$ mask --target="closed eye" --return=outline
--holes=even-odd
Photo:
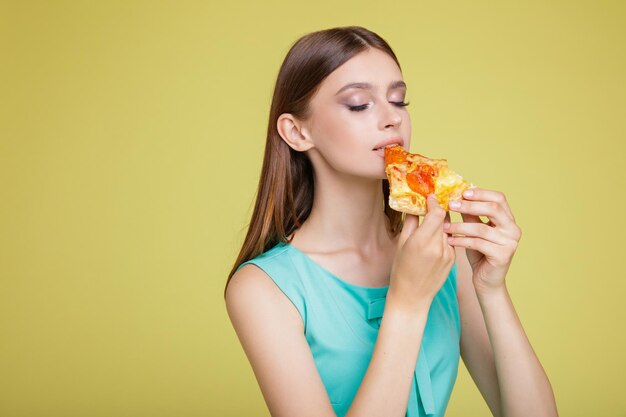
[[[352,111],[362,111],[368,108],[368,104],[363,104],[365,105],[353,106],[348,106],[349,110]],[[403,102],[390,102],[393,104],[399,107],[404,107],[408,106],[411,102],[405,102],[401,101]]]

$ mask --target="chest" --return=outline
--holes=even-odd
[[[312,305],[309,311],[315,313],[310,315],[306,336],[320,375],[336,411],[347,410],[357,392],[371,360],[383,315],[386,298],[381,294],[376,298],[358,298],[351,292],[333,291],[322,294],[312,294],[310,299],[314,304],[317,297],[318,308]],[[428,377],[435,397],[439,402],[447,402],[457,374],[459,360],[460,326],[458,319],[458,305],[451,287],[445,285],[432,302],[422,340],[421,354],[419,366]]]
[[[347,253],[323,254],[309,253],[307,254],[313,261],[332,274],[351,284],[366,287],[382,287],[389,285],[390,277],[390,273],[395,254],[395,249],[390,248],[389,250],[370,255],[359,255],[355,253]]]

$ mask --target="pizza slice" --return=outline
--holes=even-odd
[[[470,188],[476,188],[474,184],[470,183],[449,168],[446,159],[432,159],[419,154],[413,154],[406,151],[400,145],[385,148],[384,162],[390,188],[389,205],[394,210],[421,216],[427,214],[426,199],[429,193],[435,194],[442,208],[448,212],[448,204],[450,200],[461,199],[463,191]]]

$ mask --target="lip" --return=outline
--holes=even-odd
[[[400,146],[404,146],[404,140],[400,137],[393,137],[395,138],[390,138],[375,145],[375,147],[371,150],[375,150],[378,148],[386,146],[390,144],[396,144]]]

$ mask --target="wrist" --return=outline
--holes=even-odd
[[[493,287],[475,287],[476,294],[479,301],[485,301],[493,299],[496,299],[508,296],[508,290],[505,284],[503,282],[501,285]]]
[[[408,297],[399,295],[392,287],[389,290],[387,294],[387,299],[385,303],[385,311],[393,311],[393,315],[404,316],[409,316],[413,317],[422,314],[428,315],[429,310],[433,300],[425,296],[421,298],[417,297],[411,300],[407,299]]]

